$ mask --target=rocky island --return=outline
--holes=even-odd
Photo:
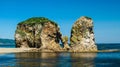
[[[97,46],[95,45],[95,41],[93,29],[93,22],[91,18],[87,17],[82,17],[75,22],[71,30],[70,45],[68,43],[68,38],[67,36],[63,36],[62,38],[62,35],[60,31],[60,29],[57,23],[54,22],[46,18],[42,17],[35,17],[31,18],[19,23],[17,27],[17,29],[15,33],[15,37],[16,47],[19,48],[36,48],[37,51],[44,52],[44,51],[49,52],[60,52],[64,51],[73,52],[92,52],[97,51]],[[63,46],[62,48],[60,44],[59,41],[63,41],[61,42],[64,44],[64,48]]]
[[[42,17],[34,17],[19,23],[17,27],[16,34],[15,32],[15,37],[16,47],[19,48],[39,48],[39,50],[45,50],[60,51],[62,48],[60,46],[59,42],[61,38],[62,34],[60,32],[59,26],[57,25],[58,24],[46,18]]]
[[[14,53],[23,52],[113,52],[120,51],[120,50],[116,49],[110,50],[98,50],[96,43],[95,45],[95,40],[93,28],[93,20],[91,18],[84,16],[80,18],[73,24],[71,31],[70,42],[71,43],[68,43],[69,39],[68,36],[62,36],[62,32],[61,34],[60,29],[57,23],[48,19],[44,17],[34,17],[26,20],[22,22],[18,23],[17,28],[15,32],[15,38],[16,48],[0,48],[0,53],[9,53],[16,52]],[[60,40],[63,45],[61,47]]]
[[[95,45],[95,41],[93,27],[93,22],[91,18],[83,16],[84,17],[82,17],[75,22],[71,30],[71,35],[70,39],[71,49],[73,52],[86,52],[97,51],[97,46]]]

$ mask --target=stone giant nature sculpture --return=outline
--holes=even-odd
[[[59,26],[54,22],[46,18],[42,17],[37,17],[31,18],[19,23],[17,27],[17,29],[15,33],[15,37],[16,47],[21,48],[39,48],[36,50],[43,52],[45,51],[43,50],[47,50],[49,53],[49,51],[56,52],[68,51],[73,52],[86,52],[97,51],[97,46],[95,45],[95,41],[93,29],[93,22],[91,18],[87,17],[83,16],[85,17],[82,17],[75,22],[71,30],[70,45],[69,47],[68,41],[68,37],[67,36],[63,36],[62,38],[62,34],[60,32]],[[62,46],[61,48],[59,41],[61,40],[64,45],[63,49]]]

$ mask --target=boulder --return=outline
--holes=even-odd
[[[61,35],[59,27],[56,23],[46,18],[42,17],[35,17],[31,18],[19,23],[17,26],[17,29],[15,33],[15,37],[16,47],[21,48],[34,48],[47,49],[57,51],[59,51],[61,48],[59,44],[59,40],[61,39]]]
[[[95,45],[95,41],[93,29],[93,22],[91,18],[84,16],[82,17],[75,22],[72,28],[71,33],[70,41],[71,51],[78,52],[84,52],[97,51],[97,46]]]

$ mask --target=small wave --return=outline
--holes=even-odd
[[[106,50],[100,50],[97,52],[120,52],[120,49],[108,49]]]

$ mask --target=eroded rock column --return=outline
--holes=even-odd
[[[69,50],[70,48],[70,46],[68,44],[68,37],[66,36],[62,36],[62,42],[64,46],[63,50],[64,49],[65,50]]]
[[[95,45],[95,41],[93,29],[93,22],[91,18],[83,16],[84,17],[82,17],[75,22],[72,28],[71,33],[70,42],[71,46],[71,50],[75,52],[84,52],[97,51],[97,46]]]

